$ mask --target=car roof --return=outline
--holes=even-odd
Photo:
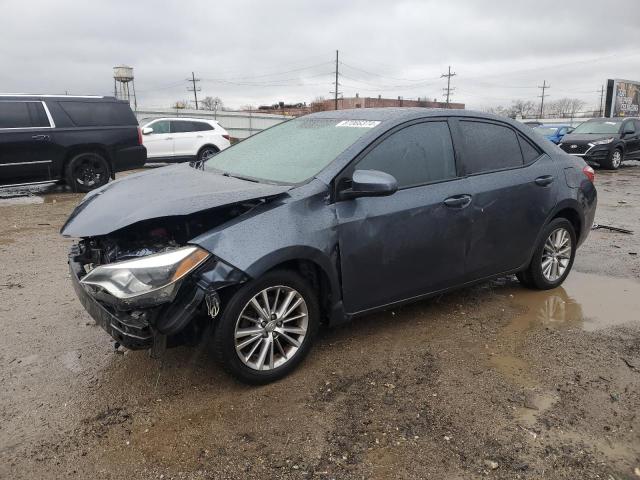
[[[123,100],[119,100],[112,96],[84,95],[60,95],[38,94],[11,93],[13,94],[0,94],[0,100],[26,100],[41,101],[47,99],[47,100],[66,101],[72,101],[85,100],[93,102],[127,102]]]
[[[566,127],[570,127],[570,125],[568,124],[542,124],[538,126],[541,127],[552,127],[557,128]]]

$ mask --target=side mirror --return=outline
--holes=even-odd
[[[142,129],[142,133],[143,135],[147,135],[153,133],[153,128],[151,127],[146,127]]]
[[[623,131],[623,134],[635,134],[635,128],[633,124],[631,123],[627,123]]]
[[[381,171],[371,170],[355,170],[352,176],[351,187],[340,192],[339,197],[344,200],[362,197],[387,196],[396,192],[398,188],[397,181],[393,176]]]
[[[573,127],[569,127],[566,132],[566,134],[569,134],[573,132],[574,130],[574,128]]]

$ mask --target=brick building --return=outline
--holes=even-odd
[[[360,97],[357,93],[355,97],[343,98],[338,98],[338,109],[369,108],[394,107],[413,107],[436,108],[446,108],[446,102],[431,101],[426,99],[422,100],[406,100],[399,97],[396,99],[382,98],[381,96],[375,97]],[[313,111],[328,110],[333,110],[335,106],[333,99],[328,99],[318,103],[313,103],[311,107]],[[465,109],[465,103],[449,103],[449,108],[454,109]]]

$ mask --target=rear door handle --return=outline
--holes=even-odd
[[[34,135],[33,134],[32,139],[39,141],[46,141],[50,139],[50,136],[48,135],[40,134],[38,135]]]
[[[464,194],[462,195],[456,195],[445,199],[443,203],[448,207],[453,208],[464,208],[468,206],[471,202],[472,196]]]
[[[535,183],[540,186],[545,186],[549,185],[554,182],[554,177],[550,175],[544,175],[546,176],[542,176],[535,179]]]

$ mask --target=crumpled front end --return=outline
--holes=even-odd
[[[165,347],[197,340],[217,314],[220,307],[219,290],[225,287],[242,283],[248,279],[244,273],[227,264],[205,250],[193,245],[181,245],[172,240],[136,242],[117,241],[109,238],[91,238],[82,240],[72,247],[69,257],[69,266],[73,286],[83,306],[99,325],[119,344],[130,349],[148,349],[161,350]]]

